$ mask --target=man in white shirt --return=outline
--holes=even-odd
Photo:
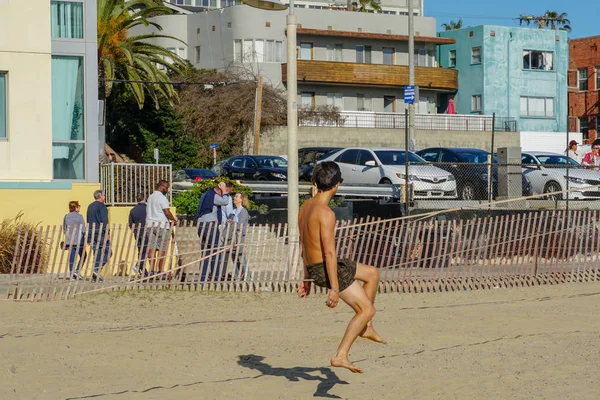
[[[156,189],[148,199],[147,204],[146,223],[148,235],[148,251],[149,271],[151,275],[155,274],[155,258],[157,250],[159,259],[158,272],[162,272],[171,232],[171,223],[175,224],[176,220],[170,211],[170,205],[166,195],[169,190],[169,181],[162,180],[157,183]]]

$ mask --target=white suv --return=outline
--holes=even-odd
[[[381,148],[362,148],[354,147],[344,149],[330,155],[326,158],[319,160],[319,162],[328,161],[335,161],[340,168],[345,183],[356,184],[405,184],[405,163],[406,153],[405,149]],[[418,199],[447,198],[456,198],[457,194],[455,177],[442,169],[429,164],[421,157],[409,151],[408,155],[409,163],[419,163],[409,165],[409,180],[413,185],[413,197]]]

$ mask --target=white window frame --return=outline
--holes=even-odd
[[[383,64],[386,65],[394,65],[395,63],[395,48],[393,47],[383,47],[382,50],[382,56]],[[385,61],[386,53],[385,55],[385,50],[391,50],[391,61],[390,63],[386,63]]]
[[[456,68],[456,60],[457,62],[456,55],[456,49],[452,50],[449,50],[448,58],[449,60],[449,64],[448,62],[449,68]]]
[[[339,62],[343,62],[343,44],[337,43],[333,44],[328,44],[327,47],[327,61]]]
[[[480,46],[475,46],[471,48],[471,63],[472,65],[477,64],[481,64],[482,62],[482,47]],[[476,50],[478,50],[478,56],[476,56]]]
[[[302,60],[313,60],[314,54],[314,43],[312,42],[301,42],[300,45],[300,50],[299,59]],[[309,51],[310,53],[307,59],[303,55],[304,51]],[[311,45],[307,48],[303,48],[303,45]]]
[[[475,94],[471,96],[471,111],[474,112],[481,112],[482,110],[482,95],[480,94]]]
[[[581,91],[587,91],[589,88],[589,72],[587,67],[583,68],[579,68],[577,71],[578,90]],[[584,72],[585,70],[585,78],[582,78],[582,72]],[[582,89],[582,87],[582,82],[586,88]]]
[[[555,98],[550,97],[534,96],[520,96],[520,116],[528,118],[544,118],[546,119],[555,118],[555,106],[556,108]],[[531,115],[530,107],[530,100],[544,100],[544,115]],[[523,113],[523,101],[526,101],[526,106],[527,110],[526,113]],[[551,106],[548,105],[551,104]]]
[[[552,51],[526,49],[525,49],[523,51],[523,58],[528,57],[528,69],[524,65],[523,68],[524,70],[541,71],[554,71],[554,52]],[[550,68],[547,67],[547,65],[542,69],[532,68],[532,53],[542,54],[545,62],[550,62]],[[550,60],[552,61],[547,61]]]
[[[301,92],[301,105],[303,109],[307,108],[308,105],[311,110],[314,110],[315,106],[315,96],[316,96],[315,92]],[[305,99],[310,99],[310,104],[306,104]]]

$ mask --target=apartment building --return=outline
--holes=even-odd
[[[298,24],[296,49],[298,60],[298,103],[306,107],[315,107],[326,104],[334,105],[345,111],[403,112],[405,105],[403,101],[403,87],[408,84],[408,18],[404,16],[318,9],[300,8],[296,10]],[[242,5],[198,13],[163,16],[155,19],[163,28],[162,33],[176,37],[184,41],[187,45],[168,39],[154,39],[156,43],[187,59],[197,68],[234,69],[242,70],[254,76],[260,74],[273,86],[286,85],[286,11],[269,12]],[[436,19],[424,17],[415,17],[415,82],[421,89],[417,112],[426,114],[439,112],[439,98],[454,94],[457,89],[457,71],[439,68],[436,63],[436,45],[454,43],[454,39],[436,37]],[[156,31],[151,27],[134,30],[131,34]]]
[[[569,40],[569,130],[581,132],[584,142],[589,143],[600,137],[600,36],[594,36]]]
[[[204,10],[229,7],[242,4],[241,0],[165,0],[165,2],[175,5],[186,11],[196,12]],[[294,0],[294,8],[323,9],[347,9],[347,1],[339,0]],[[380,5],[382,9],[377,13],[392,15],[408,15],[408,7],[407,0],[382,0]],[[424,7],[423,0],[413,0],[413,14],[423,16],[424,14]],[[290,0],[283,0],[282,4],[290,5]]]
[[[568,57],[567,34],[563,31],[548,30],[514,27],[482,25],[439,33],[439,37],[452,38],[457,42],[439,46],[437,57],[440,66],[457,70],[459,90],[454,100],[457,114],[481,114],[490,115],[495,112],[498,117],[516,118],[519,131],[536,132],[567,132],[567,73]]]

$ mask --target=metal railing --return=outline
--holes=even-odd
[[[405,115],[398,113],[386,113],[362,111],[340,111],[338,115],[334,115],[330,112],[325,113],[317,111],[304,111],[298,119],[299,126],[313,126],[359,128],[392,129],[405,129]],[[495,131],[518,132],[518,125],[516,119],[504,117],[496,117],[494,124],[492,116],[486,115],[440,114],[416,114],[415,119],[416,130],[444,130],[467,131],[492,131],[495,127]]]
[[[172,166],[169,164],[144,164],[122,163],[101,164],[100,173],[101,186],[105,193],[106,197],[106,204],[111,206],[130,205],[134,205],[137,203],[136,198],[138,193],[143,193],[148,196],[154,191],[155,187],[159,180],[166,180],[172,183]],[[167,195],[170,202],[171,198],[171,190]]]

